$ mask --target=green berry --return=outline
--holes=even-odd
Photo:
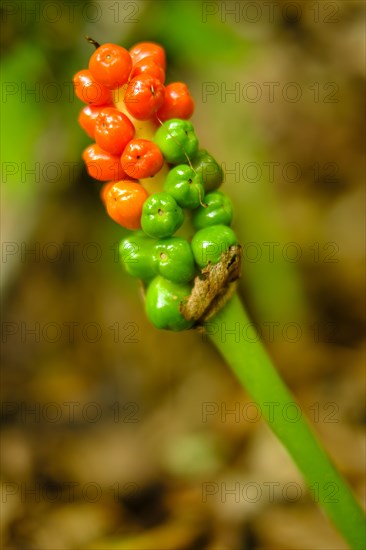
[[[232,203],[228,196],[218,190],[205,195],[204,201],[206,206],[201,206],[194,211],[193,216],[193,224],[196,229],[201,229],[208,226],[221,224],[222,225],[230,225],[233,217],[233,208]]]
[[[229,249],[232,245],[237,244],[237,238],[234,232],[231,228],[224,225],[213,225],[208,227],[201,229],[195,233],[191,244],[194,257],[196,262],[201,269],[205,267],[208,263],[215,264],[221,260],[221,255]]]
[[[192,165],[196,172],[201,175],[204,186],[206,193],[218,188],[221,184],[223,180],[223,172],[221,167],[211,155],[204,149],[200,149],[197,153],[192,159]]]
[[[177,229],[181,226],[184,220],[184,215],[182,210],[173,197],[169,194],[165,192],[161,192],[149,196],[144,203],[142,210],[141,225],[144,232],[149,236],[155,238],[162,238],[169,237],[174,234]]]
[[[191,294],[191,286],[188,284],[173,282],[161,276],[157,276],[152,281],[148,287],[146,294],[146,299],[145,306],[147,315],[150,320],[157,328],[162,329],[177,331],[188,329],[193,325],[193,321],[187,321],[180,312],[180,303]]]
[[[134,234],[130,235],[122,240],[120,243],[119,248],[120,259],[128,273],[133,276],[144,280],[148,280],[155,276],[157,271],[154,265],[155,258],[154,260],[153,250],[155,241],[147,236],[142,232],[137,232]]]
[[[165,278],[178,283],[184,283],[193,279],[195,272],[195,267],[194,260],[190,244],[185,239],[178,237],[173,237],[166,239],[162,239],[156,242],[154,249],[155,258],[155,262],[157,266],[158,273]]]
[[[177,165],[169,171],[164,184],[164,191],[165,191],[171,194],[182,208],[195,209],[202,203],[205,193],[202,181],[201,176],[194,171],[189,165],[185,164]]]
[[[186,120],[178,119],[169,119],[159,127],[155,134],[154,140],[156,144],[160,149],[167,163],[176,164],[184,163],[188,161],[187,157],[190,158],[194,156],[198,149],[198,140],[195,134],[192,123]]]

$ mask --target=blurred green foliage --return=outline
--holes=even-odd
[[[254,138],[257,134],[255,117],[251,116],[248,103],[225,105],[217,94],[210,106],[202,102],[202,90],[205,82],[218,82],[241,77],[257,57],[260,50],[260,44],[237,32],[237,28],[223,21],[216,13],[207,15],[207,3],[189,1],[118,3],[104,2],[100,4],[82,2],[73,6],[59,1],[59,9],[46,3],[19,1],[3,8],[7,39],[3,63],[2,77],[5,94],[2,117],[2,157],[6,172],[3,190],[9,208],[29,210],[34,201],[35,207],[27,231],[35,224],[39,205],[47,195],[76,183],[81,174],[85,177],[80,158],[82,150],[89,142],[77,123],[77,114],[82,105],[73,95],[71,83],[73,74],[87,64],[91,47],[83,38],[83,34],[91,34],[100,42],[113,40],[128,47],[141,40],[153,40],[163,44],[167,52],[168,66],[167,80],[186,80],[196,90],[196,117],[214,116],[212,146],[220,161],[229,164],[249,158],[255,161],[267,157],[262,142]],[[245,275],[254,306],[260,316],[274,315],[282,317],[298,315],[303,305],[300,287],[294,266],[280,259],[272,265],[265,261],[246,266]],[[287,240],[275,217],[276,203],[272,186],[260,185],[248,201],[237,194],[237,215],[240,238],[247,241],[265,239],[270,235],[271,239],[281,242]],[[264,283],[268,278],[268,269],[272,274],[272,280],[279,291],[274,293]],[[292,287],[291,300],[283,300],[280,289]],[[205,127],[199,126],[197,131],[202,145],[205,146]],[[13,231],[18,235],[19,227],[9,228],[9,234]],[[98,189],[98,183],[83,184]],[[223,133],[227,128],[231,128],[226,137]],[[121,234],[121,229],[115,228],[116,234]],[[106,221],[104,227],[113,227]],[[29,171],[35,170],[35,177]]]
[[[262,16],[254,23],[242,17],[222,16],[225,6],[243,9],[245,2],[157,1],[16,1],[1,2],[2,90],[1,114],[2,238],[15,249],[2,261],[2,282],[5,286],[5,321],[18,324],[77,323],[75,340],[37,341],[32,335],[23,341],[20,331],[6,340],[4,347],[5,402],[28,403],[99,402],[109,414],[99,423],[73,422],[26,424],[19,418],[4,418],[5,476],[54,488],[70,480],[84,483],[94,479],[108,496],[105,502],[41,503],[10,501],[4,523],[11,548],[92,548],[141,548],[166,546],[170,548],[294,548],[299,544],[312,548],[343,548],[306,497],[299,502],[229,502],[203,506],[199,482],[264,480],[301,481],[276,441],[256,422],[243,418],[222,422],[222,403],[229,411],[248,399],[201,333],[192,331],[176,335],[156,330],[147,322],[139,285],[118,264],[117,245],[127,232],[107,217],[98,195],[101,185],[87,177],[80,155],[90,141],[76,122],[81,103],[72,95],[72,74],[86,66],[92,50],[83,35],[129,47],[140,40],[155,40],[165,47],[168,60],[167,81],[186,81],[196,101],[193,122],[201,144],[223,165],[227,175],[222,189],[234,200],[235,229],[246,250],[239,290],[255,322],[262,326],[267,347],[307,411],[317,402],[321,418],[330,412],[323,405],[337,403],[340,423],[316,423],[330,450],[362,495],[364,466],[358,429],[365,417],[361,396],[363,364],[360,350],[364,339],[364,150],[364,2],[296,2],[302,17],[285,16],[280,2],[270,22],[267,2],[261,3]],[[139,423],[109,423],[115,403],[138,402]],[[55,261],[32,253],[21,257],[22,245],[33,251],[36,245],[54,244],[62,253]],[[97,321],[105,332],[95,345],[80,337],[80,327]],[[124,494],[116,500],[109,487],[134,480],[140,488],[135,500]],[[288,82],[297,82],[303,93],[299,102],[285,101],[281,92]],[[97,262],[86,261],[80,252],[91,242],[102,252]],[[262,95],[256,102],[242,94],[245,84],[252,82],[260,88]],[[281,168],[293,162],[302,168],[299,178],[291,182]],[[297,261],[291,261],[282,252],[293,241],[303,253]],[[216,403],[220,412],[202,421],[202,403]],[[69,260],[63,244],[77,242],[74,262]],[[277,83],[275,101],[269,100],[265,82]],[[334,102],[324,101],[330,92],[329,81],[339,87]],[[265,168],[265,162],[280,163],[273,179]],[[132,326],[138,329],[136,343],[124,342]],[[292,340],[291,324],[301,328],[300,338]],[[276,243],[272,260],[264,243]],[[250,166],[262,170],[259,179],[254,178]],[[288,323],[290,328],[287,340],[281,329]],[[215,13],[203,17],[208,5]],[[259,248],[263,257],[251,261]],[[273,338],[267,326],[275,322]]]

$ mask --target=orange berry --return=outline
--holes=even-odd
[[[140,42],[132,47],[129,51],[132,61],[133,65],[134,65],[144,58],[148,56],[152,56],[157,64],[161,66],[165,72],[166,66],[165,50],[159,45],[153,42]]]
[[[130,176],[137,179],[147,178],[153,176],[162,168],[164,161],[163,155],[157,145],[150,140],[142,139],[132,139],[127,145],[121,157],[121,162],[123,170]]]
[[[153,77],[158,79],[163,84],[165,80],[165,72],[163,68],[158,64],[156,62],[153,56],[147,56],[142,59],[135,64],[131,72],[130,78],[133,78],[138,75],[146,73]]]
[[[101,110],[97,118],[95,125],[95,140],[102,149],[114,155],[121,155],[129,141],[134,137],[135,131],[134,126],[128,117],[117,109],[109,107]]]
[[[138,229],[142,226],[140,222],[143,205],[148,196],[147,191],[137,182],[129,180],[122,180],[115,183],[107,188],[104,193],[106,210],[109,215],[115,222],[128,229],[133,230]]]
[[[74,75],[73,82],[76,96],[85,103],[99,106],[113,103],[112,92],[102,84],[96,81],[88,69],[83,70],[79,71]]]
[[[126,108],[132,116],[139,120],[148,120],[153,117],[157,110],[158,110],[162,107],[164,100],[164,85],[157,79],[146,73],[143,73],[130,80],[125,93],[124,100]]]
[[[165,97],[163,105],[157,112],[157,117],[163,122],[172,118],[188,119],[192,116],[194,109],[194,101],[186,85],[180,82],[176,82],[170,84],[165,87]]]
[[[91,57],[89,63],[89,69],[94,78],[109,89],[115,89],[125,84],[128,80],[132,65],[131,57],[128,51],[124,48],[118,45],[107,43],[98,47]]]
[[[99,114],[104,107],[104,106],[87,105],[80,111],[78,119],[79,124],[90,137],[94,139],[96,120]]]
[[[114,156],[100,148],[96,143],[94,143],[85,149],[82,155],[84,161],[89,175],[95,179],[102,181],[106,181],[110,180],[117,181],[127,177],[122,168],[119,156]]]
[[[112,181],[110,182],[104,183],[100,190],[100,197],[104,205],[106,204],[107,196],[107,194],[109,190],[114,184],[116,182]]]

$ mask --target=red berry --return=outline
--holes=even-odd
[[[129,142],[124,151],[121,158],[121,161],[123,169],[128,175],[136,179],[145,178],[153,176],[162,168],[164,161],[163,155],[158,147],[151,141],[144,139],[134,139]]]
[[[110,180],[117,181],[127,177],[122,168],[120,161],[120,157],[112,155],[102,149],[96,144],[92,144],[85,149],[82,155],[84,161],[89,175],[95,179],[102,181],[106,181]]]
[[[129,141],[134,137],[135,129],[132,123],[126,115],[114,108],[109,107],[101,110],[97,118],[95,126],[95,140],[102,149],[114,155],[121,155]]]
[[[133,68],[131,73],[130,78],[133,78],[138,75],[146,73],[153,77],[158,79],[163,84],[165,80],[165,72],[163,68],[159,65],[155,61],[153,56],[147,56],[142,59],[135,64]]]
[[[148,197],[147,191],[138,183],[133,181],[125,180],[116,182],[105,190],[104,196],[106,209],[110,217],[116,222],[126,228],[132,230],[138,229],[142,226],[140,222],[143,204]]]
[[[88,69],[80,70],[75,74],[73,79],[76,96],[85,103],[99,106],[113,103],[112,92],[102,84],[96,81]]]
[[[94,138],[96,120],[99,114],[104,107],[102,106],[86,105],[79,113],[78,121],[80,125],[88,135],[92,138]]]
[[[164,86],[159,80],[145,73],[144,73],[130,80],[125,93],[124,102],[129,113],[138,120],[149,120],[163,104],[164,100]]]
[[[194,101],[186,85],[180,82],[176,82],[170,84],[165,87],[165,99],[162,106],[157,113],[158,118],[163,122],[172,118],[188,119],[192,116],[194,109]]]
[[[152,56],[157,64],[161,66],[165,72],[166,66],[165,50],[158,44],[151,42],[142,42],[133,46],[129,51],[131,56],[133,65],[134,65],[142,59],[148,56]]]
[[[97,48],[95,52],[92,55],[89,62],[89,69],[95,79],[109,89],[115,89],[121,86],[127,82],[132,68],[132,61],[129,52],[124,48],[118,45],[107,43]]]

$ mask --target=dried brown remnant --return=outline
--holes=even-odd
[[[220,262],[214,265],[210,263],[202,270],[200,275],[195,277],[193,289],[187,300],[181,304],[180,311],[187,320],[195,320],[195,326],[202,325],[217,313],[227,302],[236,290],[236,280],[240,277],[241,263],[241,245],[235,245],[230,247],[228,251],[222,253]]]

